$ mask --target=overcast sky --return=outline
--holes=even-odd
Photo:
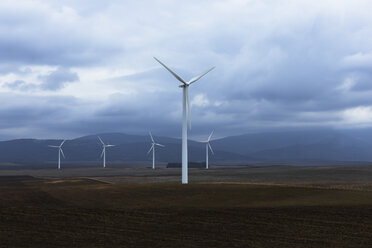
[[[181,136],[181,114],[182,94],[178,81],[154,60],[154,55],[187,80],[213,66],[217,67],[190,87],[192,120],[191,137],[207,136],[213,128],[217,136],[223,136],[280,129],[324,127],[335,128],[372,127],[372,2],[367,0],[282,0],[264,0],[148,1],[48,0],[42,1],[0,0],[0,139],[27,138],[68,138],[104,132],[120,132],[145,135],[150,129],[154,134],[177,137]]]

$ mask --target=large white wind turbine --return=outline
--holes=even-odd
[[[103,168],[107,167],[106,166],[106,148],[108,147],[112,147],[116,145],[105,144],[99,136],[98,137],[102,145],[103,149],[101,155],[102,158],[103,156]]]
[[[208,162],[208,156],[209,152],[208,150],[209,148],[212,153],[213,154],[214,154],[213,150],[210,144],[210,140],[213,134],[213,130],[210,135],[206,141],[201,141],[201,142],[206,144],[206,169],[210,168],[209,167]]]
[[[65,159],[65,156],[63,152],[62,147],[64,143],[66,140],[63,140],[61,144],[59,146],[49,145],[49,147],[58,148],[58,169],[62,168],[60,166],[60,159],[61,161],[60,157],[62,153],[62,155]]]
[[[151,151],[152,149],[153,156],[152,169],[155,169],[155,146],[166,147],[163,145],[155,142],[151,133],[152,132],[149,132],[152,142],[152,144],[150,148],[150,149],[147,154],[149,154]]]
[[[210,71],[216,67],[213,67],[204,72],[199,75],[194,77],[187,82],[183,80],[183,79],[170,69],[164,64],[156,58],[154,56],[154,59],[160,63],[163,66],[178,80],[183,84],[179,85],[179,87],[183,89],[183,111],[182,134],[182,184],[187,184],[188,182],[188,163],[187,140],[187,116],[186,112],[188,112],[189,126],[191,130],[191,113],[190,104],[189,89],[188,89],[190,85],[198,80]]]

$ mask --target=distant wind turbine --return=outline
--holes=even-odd
[[[198,80],[206,74],[215,68],[216,67],[213,67],[204,72],[199,75],[194,77],[187,82],[185,81],[179,76],[159,60],[158,59],[154,57],[154,59],[160,63],[166,69],[178,80],[183,84],[179,85],[179,87],[183,89],[183,111],[182,134],[182,184],[187,184],[188,182],[188,162],[187,139],[187,116],[186,112],[188,111],[189,128],[191,129],[191,115],[190,102],[189,91],[188,89],[190,85]]]
[[[59,146],[49,145],[49,147],[58,148],[58,169],[61,169],[60,164],[60,159],[61,161],[60,157],[62,153],[62,155],[65,159],[65,156],[63,152],[62,147],[64,143],[66,140],[63,140],[61,144]]]
[[[213,153],[211,154],[214,154],[213,150],[210,144],[210,140],[212,136],[214,131],[212,131],[210,135],[206,141],[201,141],[201,143],[205,143],[206,145],[206,169],[210,168],[209,167],[208,162],[208,153],[209,153],[208,149],[211,149],[209,150]]]
[[[155,146],[166,147],[163,145],[155,142],[151,133],[152,132],[149,132],[150,138],[151,136],[152,143],[151,147],[147,154],[149,154],[151,151],[152,149],[153,156],[152,169],[155,169]]]
[[[102,145],[103,149],[101,155],[102,158],[103,156],[103,168],[107,167],[106,166],[106,148],[108,147],[112,147],[116,145],[105,144],[99,136],[98,137]]]

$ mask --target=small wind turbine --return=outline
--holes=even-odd
[[[150,138],[151,136],[152,143],[151,147],[147,154],[149,154],[151,151],[152,149],[153,157],[152,169],[155,169],[155,146],[166,147],[163,145],[155,142],[151,133],[152,132],[149,132]]]
[[[186,112],[188,111],[189,128],[191,129],[191,115],[190,102],[189,91],[188,89],[190,85],[198,80],[210,71],[216,67],[213,67],[204,72],[199,75],[194,77],[187,82],[183,80],[183,79],[170,69],[164,64],[161,61],[154,57],[154,59],[160,63],[166,69],[178,80],[183,84],[179,85],[179,87],[183,89],[183,111],[182,134],[182,184],[187,184],[188,182],[188,163],[187,140],[187,119]]]
[[[49,147],[58,148],[58,169],[60,169],[60,156],[62,153],[62,155],[65,159],[65,156],[62,149],[62,146],[66,140],[63,140],[61,144],[59,146],[49,145]]]
[[[102,158],[103,156],[103,168],[107,167],[106,166],[106,147],[112,147],[116,145],[112,145],[108,144],[106,145],[98,135],[98,137],[99,139],[102,144],[103,149],[101,155]]]
[[[201,141],[201,143],[205,143],[206,145],[206,169],[210,168],[209,167],[208,162],[208,153],[209,153],[208,149],[211,149],[209,150],[213,153],[211,154],[214,154],[213,150],[210,144],[210,140],[213,134],[213,130],[210,135],[206,141]]]

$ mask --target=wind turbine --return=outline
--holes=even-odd
[[[213,134],[213,130],[210,135],[206,141],[201,141],[201,143],[205,143],[206,145],[206,169],[210,168],[209,167],[208,162],[208,153],[209,153],[208,149],[211,149],[209,150],[213,153],[211,154],[214,154],[213,150],[210,144],[210,140]]]
[[[210,71],[214,69],[216,67],[213,67],[204,72],[199,75],[194,77],[187,82],[183,80],[183,79],[170,69],[164,64],[161,61],[154,57],[154,59],[160,63],[166,69],[178,80],[183,84],[179,85],[179,87],[183,89],[183,106],[182,139],[182,184],[187,184],[188,182],[188,162],[187,139],[187,116],[186,112],[188,111],[189,128],[191,129],[191,115],[190,102],[189,91],[188,89],[190,85],[198,80]]]
[[[58,148],[58,169],[60,169],[60,156],[62,153],[62,155],[65,159],[65,156],[63,152],[62,147],[64,143],[66,140],[63,140],[61,144],[59,146],[49,145],[49,147]]]
[[[99,139],[102,144],[103,149],[101,155],[102,158],[103,156],[103,168],[107,167],[106,166],[106,147],[112,147],[116,145],[105,144],[99,136],[98,137]]]
[[[152,169],[155,169],[155,146],[166,147],[163,145],[155,142],[151,133],[152,132],[149,132],[150,138],[151,136],[152,143],[151,147],[147,154],[149,154],[151,151],[152,149],[153,157]]]

